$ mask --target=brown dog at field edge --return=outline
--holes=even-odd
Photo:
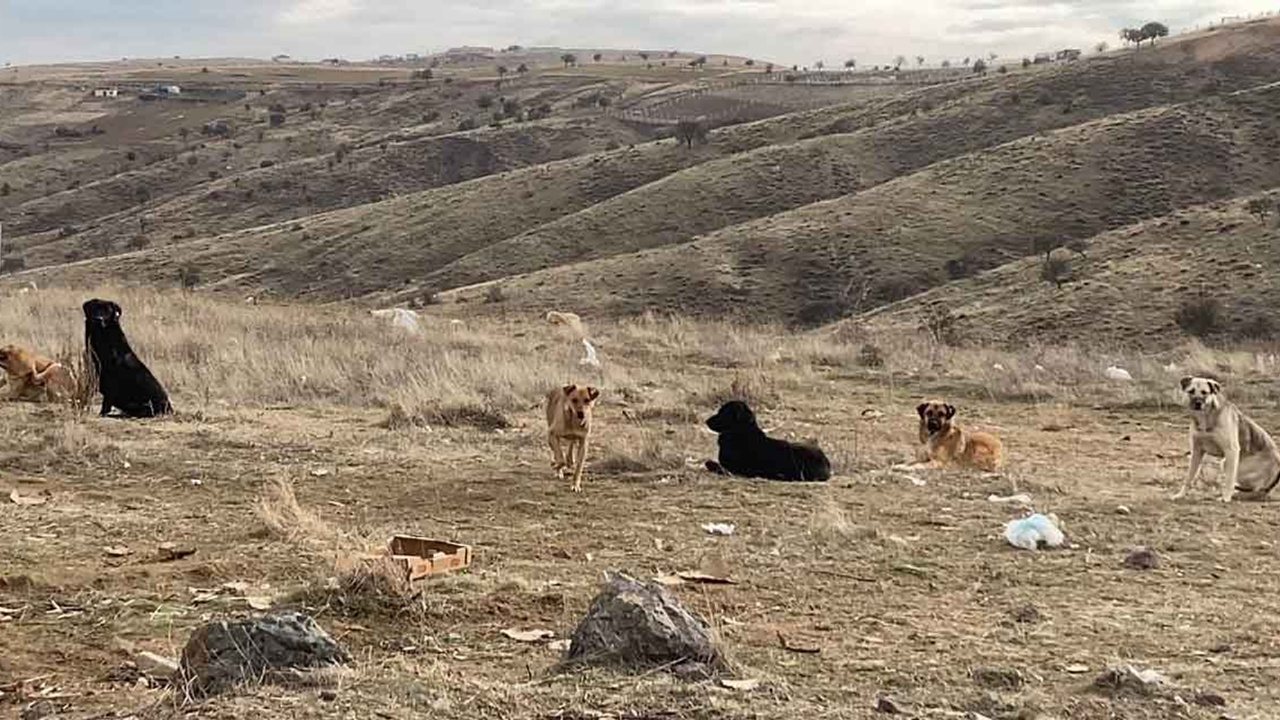
[[[566,469],[572,468],[573,492],[581,492],[582,475],[592,422],[593,403],[601,396],[597,388],[568,385],[551,391],[547,394],[546,409],[548,428],[548,440],[553,456],[552,467],[562,479]]]
[[[3,385],[7,399],[12,400],[42,402],[65,400],[75,393],[75,383],[68,368],[60,363],[50,360],[23,346],[11,344],[0,347],[0,367],[4,370]]]
[[[1003,465],[1003,448],[999,438],[989,433],[966,431],[953,422],[956,412],[956,407],[937,400],[919,404],[917,411],[920,418],[919,437],[921,444],[918,467],[956,467],[976,469],[994,472]]]

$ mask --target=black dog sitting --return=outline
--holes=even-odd
[[[106,416],[113,407],[120,409],[125,416],[146,418],[172,413],[172,408],[165,390],[130,347],[120,325],[121,309],[115,302],[93,299],[83,303],[86,327],[86,350],[97,376],[103,402],[100,414]]]
[[[717,473],[784,481],[804,481],[819,482],[828,480],[831,474],[830,462],[819,448],[767,437],[758,425],[754,414],[747,404],[741,401],[731,401],[724,404],[715,415],[707,419],[706,426],[718,433],[719,461],[706,461],[707,470]]]

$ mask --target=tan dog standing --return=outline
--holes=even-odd
[[[1183,497],[1197,480],[1205,454],[1224,459],[1221,475],[1221,502],[1230,502],[1236,490],[1246,493],[1245,499],[1262,500],[1280,481],[1280,451],[1268,433],[1225,398],[1218,381],[1200,377],[1183,377],[1180,382],[1182,390],[1186,393],[1188,406],[1192,416],[1190,431],[1191,457],[1188,475],[1179,491],[1172,498],[1176,500]]]
[[[69,370],[62,364],[48,359],[23,346],[10,344],[0,347],[0,366],[5,372],[4,379],[7,399],[12,400],[36,402],[63,401],[75,393],[75,382]]]
[[[573,492],[581,492],[582,475],[591,427],[593,404],[601,394],[596,388],[569,385],[554,389],[547,395],[546,410],[548,429],[548,440],[553,456],[552,467],[562,479],[565,469],[572,468]]]
[[[918,454],[920,462],[914,467],[958,467],[976,469],[994,472],[1003,465],[1003,451],[1000,439],[989,433],[965,431],[952,421],[956,413],[956,407],[937,400],[919,404],[917,411],[920,418],[919,429],[920,448]]]

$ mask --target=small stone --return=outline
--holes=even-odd
[[[1193,702],[1197,705],[1205,707],[1225,707],[1227,703],[1225,697],[1213,692],[1201,692],[1194,697]]]
[[[982,667],[973,669],[971,673],[974,682],[981,687],[994,690],[1017,690],[1025,684],[1025,680],[1022,674],[1016,669]]]
[[[56,707],[50,700],[41,700],[24,707],[20,712],[20,720],[37,720],[54,715],[57,711]]]
[[[1121,505],[1116,507],[1116,513],[1122,515],[1131,515],[1131,509],[1125,505]]]
[[[875,709],[880,712],[888,714],[905,714],[904,709],[894,700],[887,696],[882,696],[876,700]]]
[[[1157,569],[1160,565],[1160,558],[1154,549],[1146,547],[1134,549],[1124,560],[1124,565],[1129,568],[1137,570],[1150,570]]]
[[[1011,615],[1014,621],[1018,623],[1029,624],[1039,623],[1042,618],[1037,608],[1033,605],[1026,605],[1011,611]]]
[[[326,702],[334,702],[337,698],[337,694],[334,690],[326,689],[319,692],[319,700]]]

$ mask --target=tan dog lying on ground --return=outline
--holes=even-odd
[[[48,359],[22,346],[10,344],[0,347],[0,366],[5,372],[4,383],[1,387],[5,388],[5,397],[10,400],[37,402],[63,401],[75,393],[75,383],[68,369],[60,363]]]
[[[919,439],[922,444],[918,453],[920,462],[914,467],[957,467],[984,470],[992,473],[1002,465],[1002,444],[998,437],[988,433],[967,431],[952,422],[956,412],[955,407],[940,401],[931,401],[919,404],[917,411],[920,418],[919,429]]]
[[[593,404],[601,394],[596,388],[568,385],[553,390],[547,395],[546,410],[548,429],[548,440],[553,456],[552,467],[562,479],[566,469],[572,468],[573,492],[581,492],[582,475],[591,427]],[[562,442],[565,446],[562,452]]]
[[[1221,501],[1230,503],[1236,490],[1243,492],[1242,499],[1261,500],[1280,482],[1280,451],[1268,433],[1225,398],[1218,381],[1200,377],[1183,377],[1180,388],[1187,394],[1188,408],[1192,415],[1190,434],[1191,456],[1188,476],[1173,499],[1184,497],[1197,478],[1205,455],[1223,458],[1223,467],[1220,476]]]

